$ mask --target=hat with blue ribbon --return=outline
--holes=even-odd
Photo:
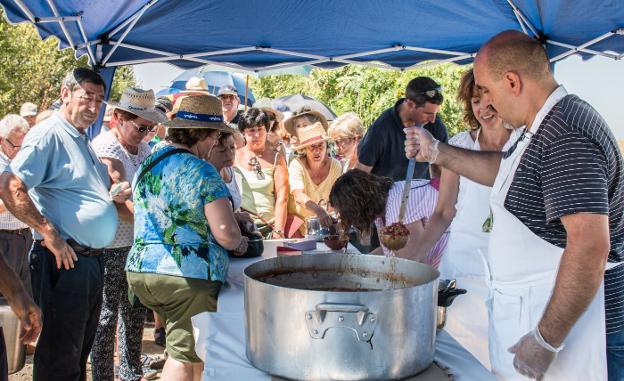
[[[221,100],[214,96],[210,95],[198,95],[180,96],[176,101],[173,107],[174,116],[171,121],[164,123],[165,126],[172,128],[207,128],[231,132],[234,130],[224,122]]]

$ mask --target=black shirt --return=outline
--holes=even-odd
[[[406,99],[402,98],[392,107],[384,111],[369,128],[358,146],[358,161],[364,165],[372,167],[372,174],[390,177],[395,181],[405,180],[408,163],[405,153],[405,139],[404,126],[399,117],[398,106]],[[434,122],[426,124],[424,128],[440,141],[445,143],[449,140],[446,128],[438,116]],[[418,163],[415,168],[413,179],[429,179],[429,163]]]
[[[584,213],[608,215],[609,219],[611,249],[609,255],[609,262],[618,262],[624,260],[624,162],[616,140],[605,121],[590,105],[573,95],[567,95],[555,105],[548,114],[531,140],[521,160],[505,201],[505,207],[533,232],[544,240],[562,248],[566,246],[566,232],[560,218],[565,215]],[[624,265],[605,272],[605,293],[607,332],[612,333],[624,328]]]

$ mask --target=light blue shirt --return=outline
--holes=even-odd
[[[21,149],[6,170],[21,179],[29,190],[29,194],[38,210],[59,232],[64,239],[72,238],[79,243],[94,248],[103,248],[111,243],[115,235],[118,218],[116,209],[109,196],[110,181],[106,165],[100,162],[90,145],[87,137],[66,121],[60,113],[56,113],[29,131],[24,140]],[[36,232],[35,239],[41,239],[40,235]]]

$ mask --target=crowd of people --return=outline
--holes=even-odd
[[[141,361],[141,342],[146,312],[154,311],[156,340],[166,347],[167,358],[160,378],[168,380],[199,380],[204,366],[196,353],[190,317],[203,311],[216,311],[219,291],[228,274],[229,256],[244,256],[252,232],[268,239],[306,237],[306,220],[315,219],[324,227],[338,226],[362,252],[407,258],[438,268],[442,278],[453,279],[469,292],[449,309],[446,330],[501,380],[541,379],[545,374],[557,380],[614,380],[624,380],[624,267],[616,265],[624,258],[624,164],[615,139],[602,119],[590,106],[555,83],[541,44],[515,32],[504,32],[483,46],[472,69],[465,70],[456,96],[462,103],[466,130],[450,138],[439,113],[445,92],[433,78],[416,77],[407,84],[404,95],[366,130],[357,114],[349,112],[329,121],[320,111],[308,108],[285,112],[272,108],[269,102],[242,109],[236,88],[224,85],[215,98],[201,78],[190,78],[185,92],[157,99],[151,90],[126,88],[118,102],[107,102],[102,132],[90,142],[86,133],[104,107],[105,82],[94,70],[79,68],[67,73],[60,90],[60,108],[37,113],[37,105],[25,103],[19,115],[9,113],[0,122],[0,198],[0,288],[25,326],[24,341],[36,341],[33,380],[85,380],[87,359],[91,359],[93,380],[146,380]],[[411,237],[403,249],[391,250],[379,244],[378,232],[399,221],[402,190],[408,180],[410,198],[403,221]],[[410,157],[418,160],[412,179],[405,178]],[[114,371],[114,351],[118,342],[119,370]],[[7,373],[0,362],[0,381]]]

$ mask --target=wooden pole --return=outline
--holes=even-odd
[[[247,103],[248,99],[249,85],[249,76],[247,73],[246,77],[245,90],[244,107],[244,110],[247,111],[248,104]]]

